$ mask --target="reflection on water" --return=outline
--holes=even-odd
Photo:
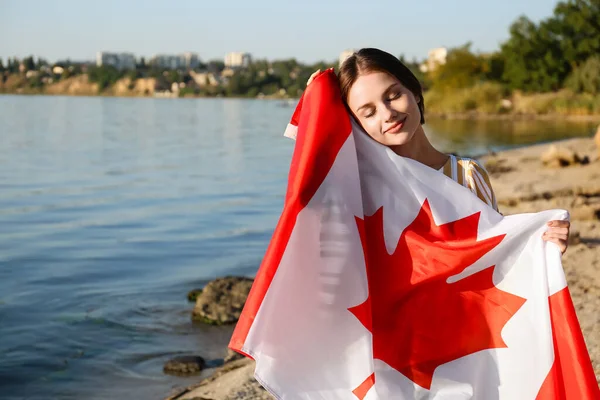
[[[552,120],[460,120],[432,119],[426,121],[425,130],[435,146],[441,150],[471,156],[484,154],[490,151],[498,151],[503,149],[522,146],[530,144],[591,135],[595,131],[597,123],[587,121],[583,122],[562,119]]]
[[[73,398],[100,399],[126,397],[160,398],[176,386],[183,386],[195,380],[163,375],[162,365],[173,354],[199,354],[210,360],[222,357],[232,329],[191,324],[185,293],[217,276],[228,274],[254,275],[281,210],[293,142],[281,136],[294,109],[269,101],[214,99],[128,99],[112,98],[0,96],[0,341],[0,393],[7,398]],[[430,138],[441,150],[471,154],[571,136],[589,135],[594,123],[430,120],[425,126]]]

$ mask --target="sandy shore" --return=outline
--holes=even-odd
[[[600,383],[600,160],[593,139],[572,139],[565,141],[528,147],[486,156],[482,158],[490,172],[493,186],[498,198],[500,210],[504,215],[526,212],[532,212],[555,208],[567,209],[571,214],[571,237],[574,241],[562,259],[569,286],[598,380]],[[172,395],[168,400],[201,399],[225,400],[236,399],[267,399],[271,398],[253,378],[254,366],[252,360],[242,359],[226,364],[210,378]],[[582,158],[587,155],[589,163],[554,168],[543,166],[541,156],[553,146],[575,152]]]

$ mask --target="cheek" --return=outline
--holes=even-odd
[[[364,119],[360,120],[360,122],[363,128],[367,133],[368,134],[373,137],[378,134],[380,133],[379,125],[378,124],[376,118],[370,118],[368,119]]]
[[[406,112],[411,112],[418,107],[413,107],[413,105],[411,101],[411,99],[409,99],[407,95],[403,95],[405,96],[402,96],[398,99],[394,101],[393,106],[397,111]]]
[[[412,104],[413,112],[414,113],[419,115],[419,119],[420,117],[421,112],[419,107],[419,103],[415,100]]]

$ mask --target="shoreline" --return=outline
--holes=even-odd
[[[600,114],[575,114],[553,113],[545,114],[523,113],[486,113],[482,112],[450,113],[427,112],[427,117],[432,119],[441,120],[466,120],[479,121],[483,120],[496,121],[546,121],[565,120],[577,122],[600,122]],[[212,96],[190,95],[179,96],[147,95],[140,95],[134,94],[128,95],[105,93],[94,94],[88,93],[48,93],[24,91],[20,93],[14,92],[6,92],[0,91],[0,96],[37,96],[60,97],[86,97],[140,99],[185,99],[189,100],[220,99],[255,100],[279,101],[293,104],[285,105],[290,107],[295,104],[300,98],[272,96],[257,97],[235,96]]]
[[[283,97],[272,97],[268,96],[260,97],[232,96],[212,96],[192,95],[176,96],[154,95],[140,95],[134,94],[128,95],[105,93],[94,94],[92,93],[51,93],[29,92],[23,92],[19,93],[15,92],[4,92],[0,91],[0,96],[35,96],[58,97],[86,97],[93,98],[97,97],[102,98],[113,98],[136,99],[192,99],[231,99],[254,100],[267,100],[290,101],[298,102],[299,98]],[[598,115],[598,119],[600,120],[600,115]]]
[[[557,113],[551,114],[535,114],[531,113],[527,114],[521,113],[482,113],[478,112],[474,113],[438,113],[428,112],[426,117],[430,118],[446,120],[490,120],[513,121],[551,121],[559,119],[564,119],[572,121],[591,122],[600,122],[600,114],[592,114],[588,115],[576,114],[561,114]]]
[[[600,384],[600,327],[600,320],[596,317],[600,306],[600,128],[595,138],[584,138],[564,139],[547,143],[531,145],[479,157],[488,170],[497,197],[501,212],[506,215],[533,212],[556,208],[569,210],[571,216],[571,233],[569,247],[562,261],[569,289],[597,379]],[[173,391],[165,400],[188,400],[198,398],[225,399],[232,400],[273,399],[254,378],[254,361],[244,358],[226,362],[209,377],[193,385]],[[563,154],[576,155],[575,160],[587,158],[587,162],[575,161],[564,167],[546,165],[544,161],[557,148]]]

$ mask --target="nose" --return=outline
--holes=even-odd
[[[386,122],[390,122],[396,119],[397,113],[391,106],[390,104],[386,104],[383,112],[384,112],[383,116],[384,116]]]

